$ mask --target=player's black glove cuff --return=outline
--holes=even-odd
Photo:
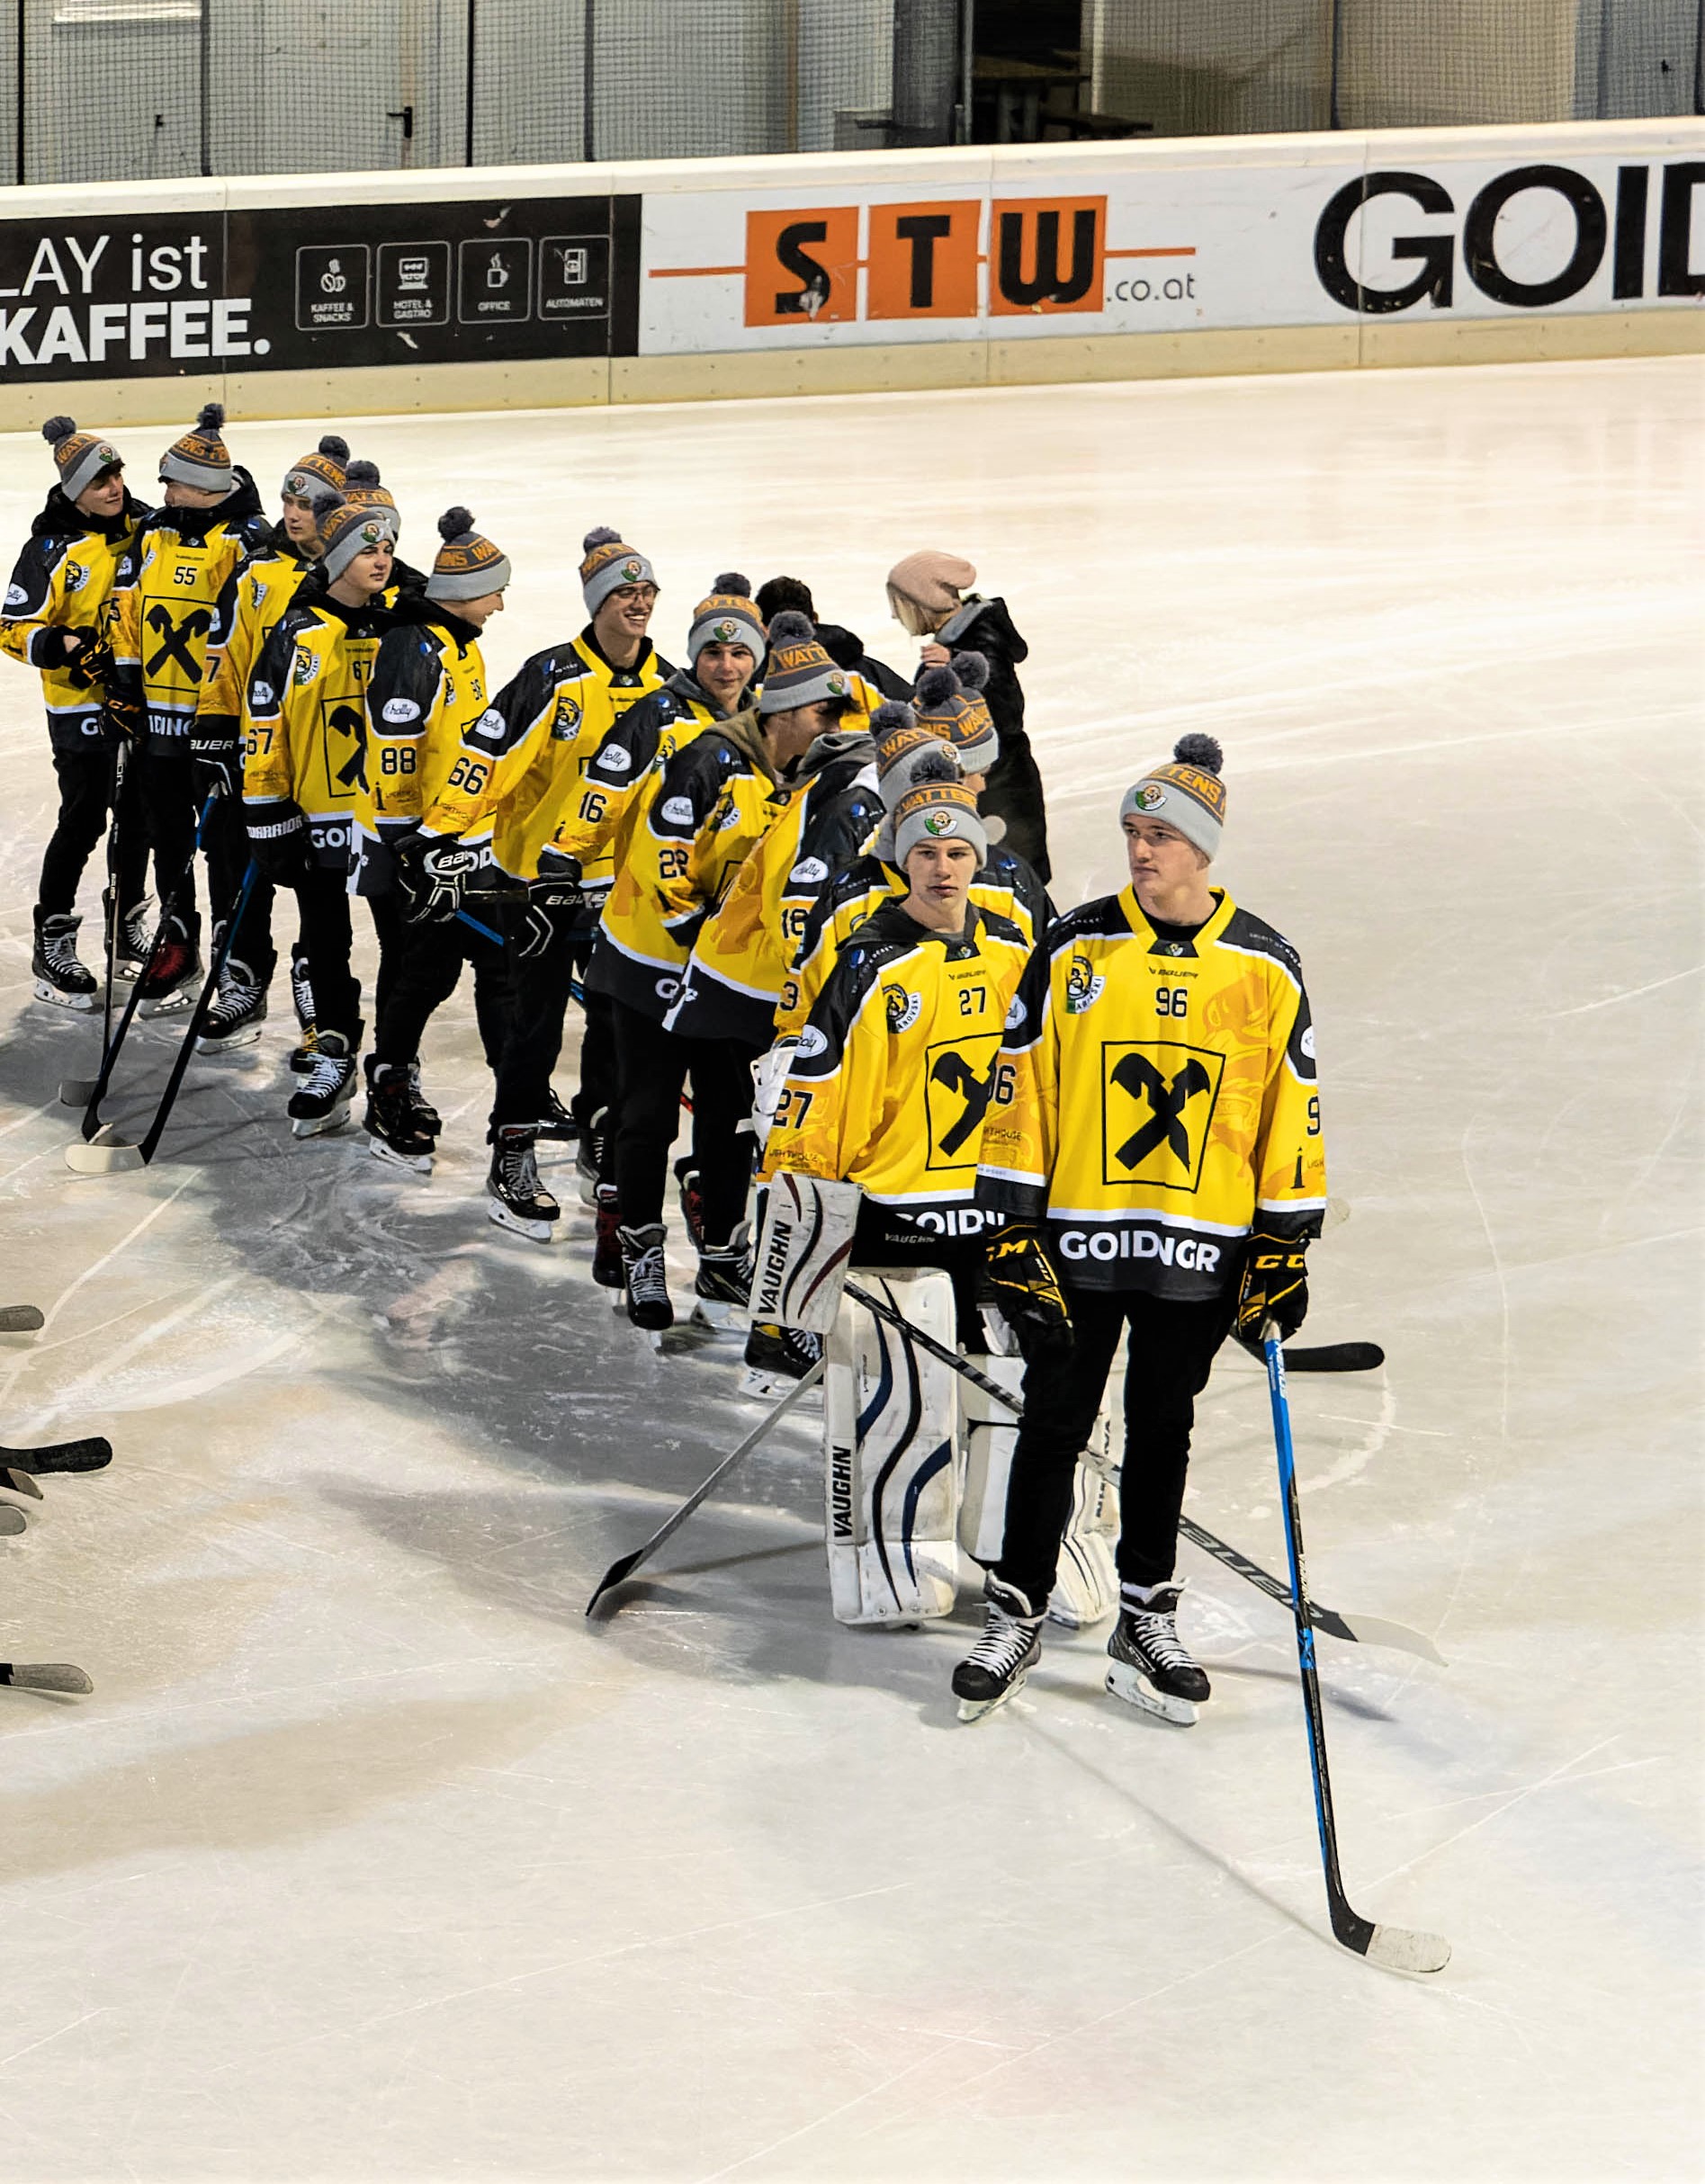
[[[1306,1268],[1306,1239],[1279,1239],[1258,1230],[1247,1241],[1234,1327],[1236,1338],[1254,1354],[1263,1357],[1263,1329],[1270,1319],[1277,1324],[1281,1340],[1288,1340],[1306,1320],[1308,1301]]]
[[[278,800],[248,806],[245,815],[250,851],[260,874],[274,886],[292,886],[308,876],[312,862],[307,821],[299,805],[289,800]]]
[[[480,846],[466,846],[457,837],[438,837],[417,833],[392,843],[391,849],[402,914],[406,921],[423,925],[453,922],[462,907],[462,898],[484,861],[485,852]]]
[[[1071,1348],[1074,1334],[1069,1306],[1058,1275],[1039,1231],[1028,1223],[1010,1222],[987,1240],[977,1284],[978,1301],[993,1307],[1014,1329],[1027,1359],[1035,1355],[1058,1355]]]

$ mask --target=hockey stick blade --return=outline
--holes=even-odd
[[[146,1164],[141,1146],[115,1141],[85,1142],[76,1140],[65,1149],[65,1161],[73,1172],[91,1176],[103,1176],[141,1169]]]
[[[15,1687],[88,1696],[94,1687],[85,1671],[71,1663],[0,1663],[0,1684]]]
[[[22,1534],[27,1528],[27,1522],[23,1511],[6,1506],[0,1506],[0,1536],[13,1536]]]
[[[25,1451],[0,1446],[0,1465],[9,1470],[36,1475],[90,1472],[106,1468],[112,1460],[112,1446],[104,1437],[92,1437]]]
[[[38,1500],[43,1499],[42,1491],[28,1473],[0,1465],[0,1487],[24,1497]]]
[[[0,1332],[15,1332],[36,1331],[44,1327],[45,1320],[40,1309],[32,1305],[22,1304],[0,1307]]]
[[[821,1358],[682,1504],[639,1548],[613,1562],[588,1599],[584,1614],[589,1618],[604,1596],[626,1580],[686,1522],[739,1462],[762,1441],[785,1415],[821,1379],[826,1361]]]
[[[1451,1958],[1450,1945],[1442,1937],[1421,1930],[1375,1923],[1363,1952],[1368,1961],[1393,1972],[1429,1974],[1443,1970]]]
[[[1287,1369],[1293,1373],[1357,1373],[1375,1370],[1385,1363],[1386,1354],[1381,1347],[1372,1342],[1348,1342],[1286,1350]]]

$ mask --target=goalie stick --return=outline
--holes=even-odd
[[[0,1662],[0,1686],[87,1696],[94,1688],[91,1679],[82,1669],[68,1663],[40,1663],[33,1664]]]
[[[678,1508],[638,1549],[613,1562],[588,1599],[584,1613],[589,1618],[602,1598],[633,1574],[696,1510],[721,1481],[774,1428],[799,1400],[821,1379],[825,1362],[821,1358]]]
[[[850,1279],[845,1284],[845,1293],[909,1336],[918,1346],[947,1365],[1022,1421],[1022,1405],[1015,1395]],[[1444,1666],[1437,1648],[1424,1635],[1396,1623],[1360,1614],[1349,1616],[1309,1603],[1309,1614],[1317,1628],[1351,1642],[1383,1645],[1413,1653]],[[1291,1595],[1282,1584],[1240,1552],[1189,1519],[1181,1519],[1180,1529],[1196,1544],[1278,1601],[1288,1606]]]
[[[1263,1335],[1291,1583],[1290,1592],[1309,1744],[1316,1813],[1331,1924],[1340,1944],[1387,1969],[1424,1974],[1440,1972],[1450,1959],[1449,1944],[1435,1934],[1372,1922],[1352,1910],[1345,1894],[1341,1874],[1324,1736],[1324,1713],[1315,1655],[1314,1627],[1306,1600],[1306,1585],[1283,1347],[1275,1323],[1268,1320]]]
[[[45,1324],[44,1316],[39,1307],[26,1304],[0,1307],[0,1332],[21,1332],[40,1330]]]

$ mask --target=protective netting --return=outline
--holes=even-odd
[[[1701,111],[1703,0],[16,0],[0,9],[0,174],[36,183],[185,175],[776,154],[934,141],[1015,141],[1669,115]]]

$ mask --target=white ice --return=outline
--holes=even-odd
[[[850,1634],[829,1619],[812,1437],[789,1427],[662,1557],[654,1580],[607,1625],[583,1623],[589,1587],[749,1426],[724,1338],[657,1359],[589,1284],[588,1216],[549,1255],[484,1220],[483,1077],[463,997],[433,1027],[426,1068],[448,1127],[429,1185],[380,1168],[360,1138],[292,1142],[283,980],[261,1047],[197,1063],[157,1168],[101,1182],[67,1173],[58,1079],[92,1066],[94,1029],[30,1000],[28,916],[54,796],[34,678],[0,668],[3,1292],[49,1311],[45,1333],[0,1341],[0,1418],[7,1440],[106,1431],[118,1457],[100,1479],[53,1481],[3,1559],[6,1656],[82,1662],[97,1692],[76,1703],[0,1692],[0,2175],[7,2183],[480,2180],[1678,2179],[1701,2173],[1699,1177],[1701,373],[1692,361],[959,393],[350,424],[405,508],[404,552],[426,558],[441,507],[465,499],[517,569],[493,667],[577,627],[579,534],[612,521],[660,565],[665,651],[716,571],[794,572],[899,664],[881,577],[920,543],[968,552],[1020,624],[1063,902],[1117,884],[1116,796],[1187,727],[1224,738],[1232,805],[1221,877],[1300,945],[1318,1019],[1333,1185],[1355,1213],[1315,1253],[1311,1338],[1383,1342],[1382,1374],[1293,1384],[1315,1591],[1432,1634],[1449,1669],[1322,1642],[1347,1886],[1366,1915],[1448,1934],[1454,1961],[1429,1983],[1377,1972],[1327,1937],[1290,1630],[1279,1609],[1189,1549],[1187,1618],[1216,1691],[1193,1731],[1135,1717],[1100,1694],[1100,1635],[1053,1639],[1020,1705],[963,1730],[946,1686],[974,1618],[911,1637]],[[1283,1556],[1261,1381],[1233,1353],[1203,1403],[1190,1509],[1272,1568]],[[50,472],[39,439],[0,439],[0,539],[22,538]],[[268,491],[319,427],[233,421],[229,439]],[[117,1114],[141,1117],[172,1052],[165,1028],[139,1036]],[[120,433],[139,481],[168,433]]]

